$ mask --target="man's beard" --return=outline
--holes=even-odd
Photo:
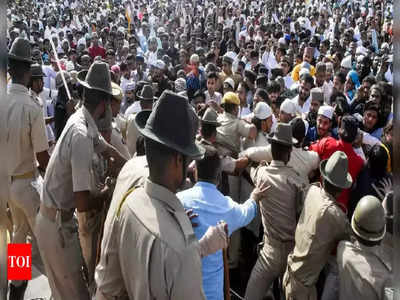
[[[112,104],[109,103],[105,104],[105,110],[103,114],[99,118],[95,120],[95,122],[98,128],[106,128],[111,127],[112,119],[112,112],[111,105]]]

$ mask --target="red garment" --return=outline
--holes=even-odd
[[[90,57],[93,59],[97,56],[101,56],[104,60],[106,57],[106,51],[103,47],[99,46],[92,46],[88,49]]]
[[[339,151],[343,151],[347,155],[348,159],[348,171],[353,179],[353,183],[355,182],[358,175],[362,168],[364,163],[362,158],[357,154],[355,152],[351,144],[343,141],[344,140],[337,140],[331,137],[327,137],[322,139],[311,145],[310,145],[309,149],[318,153],[321,161],[329,158],[334,152]],[[350,195],[350,189],[345,189],[338,198],[337,201],[342,204],[347,208],[348,203]]]

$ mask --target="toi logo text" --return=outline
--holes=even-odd
[[[7,274],[8,280],[29,280],[32,278],[31,261],[31,244],[8,244],[8,265]]]

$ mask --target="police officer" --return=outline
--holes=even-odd
[[[217,128],[222,125],[217,121],[218,115],[213,108],[207,108],[201,120],[200,137],[200,144],[214,146],[216,142]],[[235,159],[230,156],[221,156],[221,167],[222,171],[231,174],[238,173],[242,170],[248,165],[248,161],[247,157],[242,157]]]
[[[111,138],[110,143],[112,145],[121,153],[124,158],[128,160],[130,157],[126,143],[124,138],[123,138],[121,129],[117,123],[122,100],[123,96],[122,90],[117,84],[112,82],[112,88],[114,92],[112,93],[116,95],[112,97],[111,103],[112,115],[113,119],[112,124]]]
[[[246,290],[246,299],[263,299],[274,280],[282,276],[285,271],[288,254],[293,250],[297,216],[300,214],[302,207],[302,192],[306,184],[305,180],[291,167],[286,165],[290,159],[293,144],[298,143],[292,136],[292,127],[288,124],[278,123],[274,137],[269,139],[273,160],[269,166],[261,165],[255,170],[251,174],[253,182],[257,185],[260,181],[271,186],[260,202],[260,209],[264,231],[264,244],[258,258],[257,262],[252,271]]]
[[[343,189],[349,188],[352,184],[352,178],[348,171],[348,160],[346,154],[341,151],[337,151],[327,160],[320,162],[320,169],[323,180],[322,188],[319,183],[311,185],[306,194],[304,202],[304,207],[301,213],[296,230],[295,237],[295,245],[294,250],[288,255],[287,268],[283,280],[283,286],[285,290],[286,299],[313,300],[317,298],[315,285],[318,279],[320,272],[328,261],[333,250],[335,250],[339,241],[349,238],[349,234],[350,230],[346,214],[337,199]]]
[[[137,149],[136,144],[139,136],[139,132],[134,121],[136,114],[129,114],[127,121],[127,128],[126,132],[127,144],[128,149],[131,156],[135,154]],[[140,92],[137,96],[140,102],[140,110],[152,110],[153,103],[156,99],[154,96],[154,94],[152,86],[148,84],[144,84],[140,91]]]
[[[36,265],[43,274],[44,272],[39,253],[36,254],[36,242],[33,234],[35,227],[35,217],[40,204],[39,192],[33,188],[32,182],[39,177],[37,162],[40,170],[45,171],[49,160],[48,147],[45,124],[41,107],[29,93],[27,86],[31,79],[31,58],[29,41],[18,37],[13,43],[8,55],[9,71],[12,81],[7,94],[8,98],[5,113],[5,124],[7,160],[9,200],[8,204],[10,208],[14,227],[12,239],[12,243],[26,243],[28,234],[32,237],[32,263]],[[22,299],[28,282],[13,281],[10,286],[10,299]]]
[[[166,90],[161,96],[152,112],[147,109],[138,113],[135,120],[138,129],[145,138],[146,153],[149,175],[143,186],[134,181],[118,179],[107,219],[103,240],[101,258],[96,270],[97,299],[129,298],[134,299],[204,299],[201,272],[201,257],[213,253],[226,245],[226,235],[221,232],[221,226],[211,228],[218,238],[211,243],[210,231],[198,243],[190,222],[181,203],[175,195],[186,179],[186,169],[190,159],[201,158],[204,151],[195,142],[195,134],[197,130],[197,117],[185,98]],[[180,116],[174,120],[169,119],[171,115]]]
[[[343,241],[339,243],[337,254],[340,284],[339,293],[339,299],[384,299],[385,289],[391,286],[391,271],[392,269],[391,258],[381,244],[386,232],[386,225],[384,208],[381,203],[376,197],[368,195],[362,198],[357,205],[352,218],[351,225],[352,231],[354,238],[352,241]]]
[[[81,270],[84,265],[77,233],[77,227],[73,217],[75,208],[79,213],[102,209],[103,204],[109,197],[109,190],[107,186],[99,191],[93,184],[94,178],[92,162],[94,152],[101,153],[106,159],[113,158],[117,166],[121,167],[125,161],[117,151],[99,136],[97,122],[106,119],[111,123],[112,115],[110,104],[112,93],[111,82],[108,64],[96,61],[89,70],[85,81],[80,81],[84,88],[83,99],[83,106],[74,113],[68,120],[58,140],[49,162],[49,166],[44,179],[44,185],[39,213],[36,218],[37,226],[36,231],[40,252],[43,258],[53,297],[58,300],[69,299],[91,299]]]
[[[224,156],[230,156],[236,159],[241,147],[241,138],[255,139],[257,135],[257,130],[254,124],[250,124],[245,121],[238,118],[240,102],[238,95],[232,92],[227,92],[223,97],[221,102],[224,112],[218,116],[217,120],[222,126],[217,127],[216,146],[220,154]],[[236,176],[229,176],[226,179],[226,174],[223,174],[222,183],[224,192],[228,191],[233,200],[240,203],[240,177]],[[229,250],[230,264],[231,268],[238,268],[240,245],[240,232],[236,231],[231,237]]]
[[[53,131],[49,124],[55,119],[52,117],[47,117],[47,100],[42,98],[42,94],[44,86],[43,85],[43,77],[46,77],[42,70],[42,66],[38,64],[32,64],[31,67],[31,80],[29,84],[30,90],[34,99],[43,110],[43,115],[45,119],[47,138],[48,136],[49,145],[54,142],[55,138]]]

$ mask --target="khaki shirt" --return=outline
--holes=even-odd
[[[217,143],[231,151],[235,153],[239,153],[241,144],[240,137],[248,137],[252,125],[244,121],[239,119],[235,116],[229,113],[225,112],[222,114],[218,115],[217,121],[222,125],[217,128],[217,138],[216,136]]]
[[[128,116],[127,125],[127,129],[126,136],[127,134],[126,141],[127,147],[130,154],[132,157],[136,152],[136,143],[138,138],[140,134],[138,129],[134,120],[136,115],[137,114],[132,114]]]
[[[96,269],[96,281],[99,291],[108,299],[115,297],[134,299],[204,299],[202,287],[201,262],[198,244],[191,225],[182,205],[174,194],[165,188],[146,179],[143,187],[144,176],[148,169],[144,167],[144,157],[135,158],[126,163],[117,180],[117,184],[106,220],[100,262]],[[147,170],[133,176],[132,170]],[[132,187],[136,188],[126,197],[126,191]]]
[[[302,191],[306,188],[306,184],[294,169],[286,165],[280,161],[273,160],[269,166],[260,165],[257,169],[252,169],[251,173],[251,177],[255,185],[261,181],[272,187],[266,192],[259,205],[264,229],[264,234],[266,238],[270,237],[285,242],[294,240],[296,225],[296,213],[300,213],[302,206]]]
[[[246,149],[252,147],[265,147],[269,145],[268,137],[267,134],[261,131],[260,130],[257,134],[256,138],[255,140],[247,138],[244,139],[243,144],[243,149]]]
[[[347,241],[343,241],[339,243],[337,254],[337,258],[340,282],[340,299],[365,299],[372,300],[384,299],[384,293],[385,287],[391,287],[391,265],[390,258],[386,257],[382,246],[378,245],[373,247],[367,247],[361,244],[357,241],[351,242]]]
[[[7,95],[7,99],[4,128],[6,136],[6,141],[8,172],[8,176],[21,175],[30,172],[35,171],[36,167],[36,163],[35,154],[45,151],[49,148],[46,132],[42,109],[39,104],[37,99],[33,98],[29,93],[28,89],[23,85],[11,83]]]
[[[221,161],[221,170],[228,173],[232,173],[235,171],[236,167],[236,160],[229,156],[220,155]],[[200,141],[200,144],[215,146],[210,142],[202,138]],[[247,197],[246,199],[248,199]]]
[[[114,122],[112,122],[112,127],[111,138],[110,142],[118,151],[122,156],[124,158],[128,161],[131,156],[128,150],[127,145],[126,145],[121,132],[116,123]]]
[[[311,171],[318,169],[320,160],[318,154],[313,151],[309,151],[299,148],[293,147],[288,165],[295,169],[303,178],[305,180],[309,183],[309,175]],[[243,152],[242,155],[249,157],[250,160],[257,162],[265,161],[269,163],[272,159],[271,145],[261,147],[252,147]]]
[[[87,109],[83,107],[78,110],[69,118],[65,127],[57,142],[49,162],[44,179],[42,200],[45,206],[61,209],[68,210],[75,208],[73,192],[88,191],[93,190],[95,178],[93,167],[94,152],[99,153],[103,152],[106,148],[106,143],[99,133],[96,124]]]
[[[325,192],[319,184],[312,184],[307,192],[302,212],[296,229],[295,238],[295,248],[288,258],[288,266],[295,277],[303,284],[308,287],[312,286],[317,282],[320,272],[325,265],[332,252],[336,249],[338,242],[349,238],[350,227],[346,216],[333,197]]]

